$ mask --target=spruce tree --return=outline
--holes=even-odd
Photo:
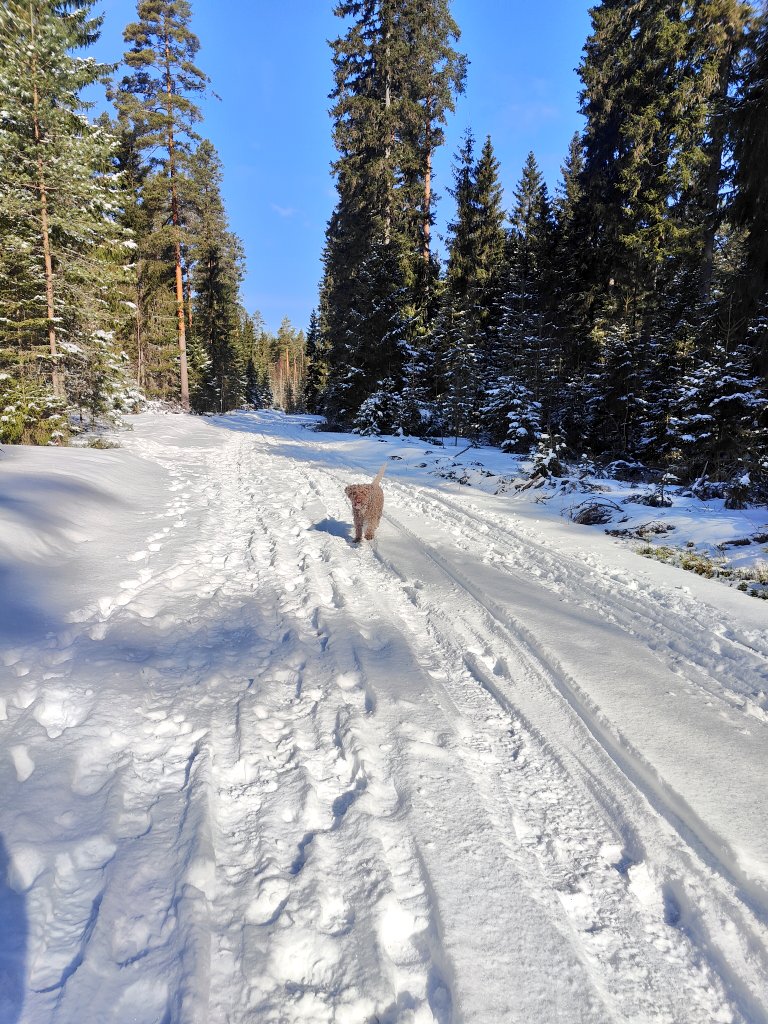
[[[450,429],[455,435],[462,434],[476,437],[480,429],[480,409],[485,382],[483,375],[493,348],[503,272],[505,241],[502,191],[498,176],[499,167],[490,138],[486,139],[479,158],[475,160],[473,135],[468,130],[456,159],[452,192],[456,205],[455,219],[449,224],[448,253],[444,305],[433,330],[437,369],[442,378],[437,385],[441,407],[450,410]]]
[[[768,6],[765,6],[749,37],[749,47],[740,88],[733,105],[734,171],[734,190],[729,210],[730,217],[745,234],[743,270],[736,291],[736,313],[740,320],[742,337],[748,340],[754,354],[755,365],[764,377],[768,377],[768,231],[768,177],[765,171],[768,162]]]
[[[591,10],[593,28],[581,66],[582,110],[587,119],[584,137],[584,166],[579,179],[580,195],[573,223],[578,228],[583,256],[575,289],[575,317],[566,361],[573,363],[573,344],[582,335],[581,351],[600,364],[598,379],[614,364],[619,375],[613,394],[628,394],[617,353],[625,341],[634,353],[632,392],[645,407],[645,424],[638,432],[628,427],[609,431],[610,436],[654,438],[646,451],[662,453],[665,421],[683,354],[690,344],[709,351],[729,312],[716,291],[717,242],[723,232],[722,195],[727,180],[729,127],[727,113],[749,10],[740,0],[683,0],[672,5],[663,0],[605,0]],[[713,318],[715,298],[722,308],[719,324]],[[643,386],[653,389],[653,401],[641,392]],[[650,409],[656,409],[657,420],[646,419]],[[611,414],[610,422],[626,422]]]
[[[486,139],[480,157],[475,159],[473,134],[469,130],[457,155],[453,171],[454,185],[451,192],[456,204],[455,218],[448,226],[448,254],[446,276],[446,287],[457,307],[470,311],[484,329],[494,309],[502,279],[506,238],[503,226],[505,218],[502,202],[503,195],[498,176],[499,169],[490,138]]]
[[[510,214],[511,228],[507,239],[504,276],[495,296],[496,311],[491,334],[492,343],[485,360],[486,389],[488,395],[483,412],[486,429],[493,440],[503,441],[507,450],[523,451],[536,440],[541,423],[542,394],[551,381],[549,346],[551,332],[548,317],[548,287],[552,242],[551,214],[547,190],[533,153],[529,153],[521,178],[514,192],[514,205]]]
[[[705,475],[716,481],[736,483],[745,473],[763,477],[765,483],[765,453],[768,442],[768,432],[765,416],[768,397],[763,381],[753,375],[750,365],[750,353],[745,346],[738,346],[730,353],[717,344],[711,356],[696,363],[682,379],[670,416],[670,434],[674,457],[678,462],[683,479],[694,480]]]
[[[317,311],[313,310],[311,314],[306,339],[306,351],[308,367],[304,390],[304,400],[308,412],[317,414],[320,410],[323,395],[327,386],[328,374],[328,356],[325,350]]]
[[[228,411],[239,406],[245,398],[244,366],[240,346],[239,289],[242,277],[242,246],[229,229],[221,193],[222,173],[220,160],[212,144],[204,139],[193,155],[190,167],[190,212],[188,232],[188,248],[191,264],[191,287],[193,295],[192,347],[203,360],[204,369],[192,383],[195,406],[202,410]]]
[[[575,133],[571,140],[566,158],[561,168],[561,180],[554,199],[550,281],[552,309],[557,311],[552,323],[562,378],[579,376],[594,363],[596,354],[593,343],[589,296],[584,290],[590,271],[584,245],[588,201],[584,192],[584,155],[581,134]]]
[[[334,165],[338,202],[327,227],[321,302],[321,323],[329,354],[333,378],[324,400],[324,410],[331,420],[350,424],[363,401],[387,374],[375,356],[382,346],[381,317],[374,323],[365,316],[378,301],[404,303],[403,288],[377,275],[386,265],[394,267],[396,282],[401,280],[407,260],[401,225],[395,223],[395,172],[397,150],[394,127],[401,100],[395,89],[395,69],[400,53],[399,41],[393,37],[393,3],[374,0],[337,3],[335,15],[351,19],[346,34],[332,43],[335,85],[333,98],[334,142],[339,155]]]
[[[730,100],[739,72],[741,57],[747,41],[746,32],[751,20],[751,5],[743,0],[701,0],[690,5],[689,38],[690,83],[698,96],[698,123],[694,122],[691,142],[701,153],[701,165],[695,168],[684,197],[689,206],[688,217],[701,226],[700,259],[697,269],[699,306],[704,314],[712,299],[715,271],[717,236],[722,224],[724,212],[723,191],[728,181],[730,117]]]
[[[351,424],[364,401],[378,390],[386,380],[391,390],[398,391],[402,384],[402,372],[406,357],[410,323],[406,311],[407,295],[401,260],[392,244],[381,243],[372,245],[366,258],[360,262],[354,277],[347,285],[348,304],[344,324],[337,324],[329,352],[332,371],[323,399],[323,409],[333,422]]]
[[[684,134],[681,80],[687,34],[678,9],[662,0],[637,0],[628,6],[623,0],[606,0],[591,10],[593,31],[585,46],[585,55],[579,70],[583,82],[582,111],[586,117],[583,195],[589,206],[589,235],[583,240],[589,248],[593,294],[607,316],[631,316],[634,324],[642,321],[659,292],[660,277],[676,244],[678,224],[671,215],[691,153],[677,149],[677,134]]]
[[[508,249],[508,289],[505,298],[505,331],[507,343],[516,364],[523,371],[532,390],[539,397],[547,381],[549,369],[547,348],[550,330],[548,315],[548,290],[553,226],[548,192],[533,152],[528,156],[514,194],[514,204],[510,214],[511,228]]]

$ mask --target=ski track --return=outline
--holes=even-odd
[[[59,796],[49,818],[16,816],[5,828],[13,890],[24,893],[29,924],[26,1002],[18,1021],[248,1024],[528,1024],[535,1020],[573,1024],[767,1023],[768,935],[765,906],[707,848],[705,836],[690,836],[620,742],[578,702],[558,661],[471,581],[450,557],[424,539],[423,523],[449,536],[456,551],[530,579],[564,600],[570,589],[643,645],[703,700],[725,702],[731,712],[763,708],[768,645],[763,637],[734,629],[701,646],[709,611],[681,593],[662,608],[594,564],[563,561],[522,527],[461,499],[390,480],[379,540],[356,548],[341,525],[350,517],[343,491],[355,468],[297,430],[280,439],[236,428],[209,448],[170,448],[141,434],[123,444],[167,469],[171,491],[115,590],[75,613],[43,650],[20,647],[5,652],[5,666],[16,680],[0,728],[14,737],[0,774],[4,788]],[[738,652],[739,678],[723,686],[732,651]]]

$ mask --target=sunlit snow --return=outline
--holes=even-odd
[[[631,489],[514,488],[524,479],[517,459],[494,450],[316,432],[311,419],[264,412],[202,418],[146,413],[132,418],[114,450],[4,448],[0,454],[0,792],[0,1021],[4,1024],[226,1024],[619,1024],[768,1021],[768,604],[732,586],[638,556],[631,541],[572,521],[563,510],[597,494],[614,502],[627,529],[657,517],[673,527],[676,543],[703,547],[760,534],[766,510],[735,511],[676,495],[671,509],[622,504]],[[368,479],[386,461],[384,518],[374,542],[355,546],[344,485]],[[743,564],[765,553],[754,544],[737,548]]]

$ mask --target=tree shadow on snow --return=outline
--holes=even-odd
[[[13,572],[0,560],[0,596],[0,615],[0,644],[13,644],[27,642],[40,637],[47,631],[55,627],[57,623],[57,617],[45,608],[44,596],[41,589],[37,590],[29,585],[28,580],[18,566],[13,566]]]
[[[27,935],[28,927],[24,896],[17,893],[11,888],[8,880],[9,858],[4,842],[0,836],[0,1020],[5,1024],[14,1024],[21,1020],[25,989]]]

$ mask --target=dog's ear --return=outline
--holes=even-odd
[[[353,485],[349,485],[345,488],[345,492],[346,496],[350,497],[353,490]]]

